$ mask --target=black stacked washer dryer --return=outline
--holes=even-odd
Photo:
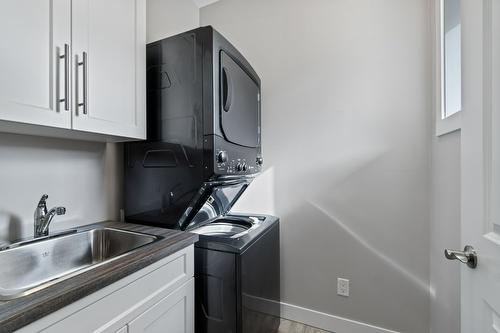
[[[193,232],[200,234],[200,240],[195,246],[196,332],[238,333],[273,332],[279,325],[280,278],[279,269],[279,219],[273,216],[228,214],[231,208],[252,181],[262,171],[261,134],[261,108],[260,79],[248,62],[224,37],[209,26],[190,31],[147,45],[147,141],[127,143],[125,147],[125,221]]]

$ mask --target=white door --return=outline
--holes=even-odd
[[[128,324],[128,333],[134,333],[194,333],[194,279],[192,279],[185,284],[157,303],[145,312]]]
[[[75,109],[73,121],[73,129],[97,133],[136,138],[145,138],[145,66],[146,38],[145,25],[146,19],[145,0],[72,0],[72,26],[74,70],[75,93],[74,98]]]
[[[70,96],[70,55],[71,9],[69,0],[1,0],[0,6],[0,119],[4,120],[66,128],[71,128]]]
[[[477,252],[477,268],[472,269],[463,264],[461,270],[461,332],[466,333],[500,333],[500,0],[462,0],[462,86],[463,110],[462,119],[462,184],[462,204],[461,239],[463,245],[472,245]]]

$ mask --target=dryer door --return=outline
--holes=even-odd
[[[227,140],[238,145],[250,147],[258,147],[260,143],[260,87],[244,69],[238,64],[225,52],[221,50],[220,55],[220,101],[221,125],[223,133]]]

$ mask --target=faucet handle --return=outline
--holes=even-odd
[[[43,194],[38,204],[38,207],[45,207],[46,205],[46,200],[48,199],[48,195],[47,194]]]

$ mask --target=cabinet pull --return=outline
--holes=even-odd
[[[69,109],[69,46],[68,44],[64,44],[64,54],[57,57],[60,59],[64,59],[64,98],[59,98],[59,103],[65,102],[64,103],[64,108],[67,112]]]
[[[83,52],[82,55],[82,60],[81,62],[77,62],[78,67],[82,66],[83,78],[83,83],[82,81],[83,87],[83,100],[81,103],[77,100],[77,107],[83,107],[83,114],[87,115],[88,101],[88,59],[87,52]],[[77,74],[76,83],[76,89],[77,95],[79,90],[78,86],[79,80]]]

